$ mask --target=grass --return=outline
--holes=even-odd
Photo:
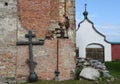
[[[108,70],[109,70],[111,75],[115,77],[120,79],[120,61],[115,61],[111,62],[106,62],[105,65],[106,65]]]
[[[112,62],[106,62],[105,65],[106,65],[108,70],[109,70],[111,75],[116,78],[115,81],[109,81],[111,82],[105,81],[93,81],[79,80],[73,80],[59,81],[50,81],[44,80],[38,81],[34,83],[20,83],[23,84],[120,84],[120,61],[116,61]]]
[[[99,81],[101,82],[96,81],[92,81],[80,80],[69,80],[65,81],[39,81],[35,83],[21,83],[24,84],[120,84],[120,80],[110,82],[104,81]]]

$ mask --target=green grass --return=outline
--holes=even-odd
[[[33,83],[21,83],[24,84],[120,84],[120,80],[110,82],[104,81],[99,81],[101,82],[96,81],[92,81],[78,80],[68,80],[66,81],[56,81],[58,82],[54,81],[40,81]]]
[[[109,70],[111,75],[115,77],[120,78],[120,61],[115,61],[111,62],[106,62],[105,65],[106,65],[108,70]]]
[[[73,80],[59,81],[50,81],[44,80],[43,82],[43,80],[35,82],[36,83],[20,83],[23,84],[120,84],[120,61],[116,61],[112,62],[106,62],[105,65],[106,65],[108,70],[109,70],[111,75],[116,78],[115,81],[109,81],[111,82],[103,81],[93,81],[79,80]]]

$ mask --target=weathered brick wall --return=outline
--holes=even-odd
[[[70,27],[68,31],[69,36],[69,40],[70,38],[72,42],[73,41],[75,44],[75,36],[76,38],[75,34],[76,30],[75,32],[75,0],[59,0],[59,21],[61,22],[63,18],[64,13],[65,14],[68,16],[70,23]]]
[[[53,80],[53,79],[55,76],[54,71],[56,70],[57,62],[57,39],[53,39],[55,40],[45,40],[45,45],[43,46],[35,46],[33,47],[34,57],[34,61],[38,62],[37,63],[35,70],[35,71],[37,74],[39,79],[49,80]],[[69,39],[63,40],[64,39],[60,39],[59,42],[59,55],[58,53],[59,59],[59,63],[58,65],[60,73],[59,79],[61,80],[70,79],[71,77],[71,71],[73,71],[75,66],[75,54],[74,49],[75,51],[75,46],[72,42],[71,43]],[[18,50],[19,54],[18,52],[17,65],[17,78],[18,82],[20,80],[27,80],[27,78],[29,74],[29,68],[27,64],[26,65],[26,61],[28,58],[28,47],[20,46],[19,46]],[[23,60],[20,60],[21,59]]]
[[[60,39],[59,42],[59,50],[58,48],[59,54],[58,53],[59,59],[59,64],[60,77],[59,75],[60,80],[68,79],[72,78],[70,76],[71,71],[75,68],[75,14],[74,1],[76,0],[0,0],[0,77],[11,77],[15,78],[19,81],[23,80],[27,80],[28,74],[29,76],[29,68],[26,62],[26,61],[29,57],[28,48],[28,46],[16,46],[16,42],[19,41],[27,41],[27,39],[23,36],[28,33],[28,30],[31,30],[35,33],[37,37],[32,40],[39,40],[40,38],[45,39],[45,41],[44,45],[41,45],[33,46],[34,61],[38,62],[35,68],[35,71],[40,79],[46,79],[50,80],[54,78],[55,75],[54,72],[56,70],[57,58],[57,38],[56,38],[49,40],[45,38],[46,34],[50,27],[54,29],[54,28],[59,27],[58,24],[62,19],[60,18],[63,18],[63,14],[65,14],[69,17],[70,21],[69,35],[69,39]]]
[[[59,14],[59,0],[51,0],[50,3],[51,7],[50,8],[50,16],[51,18],[49,19],[54,20],[58,21],[59,17],[58,18]]]
[[[33,40],[37,40],[40,38],[46,39],[44,45],[38,45],[33,47],[34,61],[38,62],[35,68],[35,72],[37,73],[39,79],[52,80],[55,76],[54,71],[55,73],[57,62],[57,38],[56,38],[49,40],[45,38],[46,34],[49,29],[50,28],[55,29],[53,28],[59,27],[58,24],[62,19],[64,14],[65,14],[69,17],[70,21],[69,35],[69,39],[59,39],[59,50],[58,48],[59,54],[58,53],[59,59],[59,63],[58,65],[60,73],[59,78],[61,80],[69,79],[71,78],[70,74],[73,69],[74,71],[75,65],[75,0],[35,0],[37,1],[28,0],[22,1],[24,0],[19,0],[18,3],[19,22],[18,25],[18,32],[17,37],[18,35],[17,41],[24,41],[28,40],[23,36],[27,33],[27,30],[33,30],[34,32],[37,36],[38,37]],[[27,78],[29,74],[29,68],[26,62],[29,56],[28,51],[28,47],[26,46],[18,46],[17,57],[17,66],[16,77],[18,81],[25,80],[27,80]],[[66,8],[65,6],[66,4]]]
[[[37,37],[41,38],[42,37],[43,39],[46,33],[47,28],[50,23],[50,7],[51,9],[50,4],[50,0],[33,0],[35,1],[31,0],[18,0],[18,4],[19,12],[18,10],[19,16],[19,18],[21,22],[22,27],[28,29],[30,29],[36,31],[36,33]]]
[[[10,78],[15,78],[16,66],[16,53],[17,51],[16,48],[17,50],[16,45],[16,36],[17,32],[16,34],[17,26],[16,27],[17,23],[17,0],[0,0],[0,79],[1,77],[3,78],[7,78],[5,77]]]

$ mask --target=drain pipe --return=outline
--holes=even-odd
[[[56,69],[54,73],[55,73],[55,77],[54,80],[58,81],[59,79],[59,73],[60,75],[59,66],[59,38],[57,38],[57,57],[56,61],[57,59]],[[67,0],[64,0],[64,16],[68,15],[67,14],[67,12],[66,9],[67,11],[66,7],[67,9],[66,4]]]
[[[60,73],[59,70],[59,38],[57,38],[57,60],[56,69],[54,73],[55,73],[55,80],[58,81],[59,79],[59,77],[58,77]]]

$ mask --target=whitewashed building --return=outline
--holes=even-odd
[[[104,62],[105,61],[110,61],[112,60],[111,53],[111,45],[110,43],[106,41],[105,36],[96,30],[94,26],[93,22],[90,21],[87,16],[88,16],[88,11],[87,13],[86,8],[85,6],[85,10],[83,14],[84,16],[84,20],[79,23],[78,28],[76,31],[76,46],[78,47],[79,51],[79,57],[85,58],[88,57],[86,58],[91,58],[99,60]]]

